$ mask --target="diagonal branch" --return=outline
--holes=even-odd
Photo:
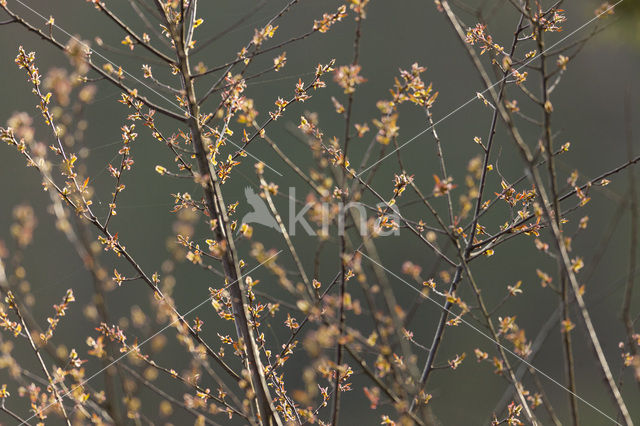
[[[98,73],[105,79],[120,89],[129,94],[136,93],[135,97],[151,108],[166,116],[170,117],[181,122],[185,122],[185,116],[167,109],[154,103],[144,96],[137,94],[136,90],[124,84],[122,80],[118,79],[104,70],[90,59],[87,59],[87,63],[91,69]],[[29,31],[34,33],[60,50],[66,53],[67,47],[50,35],[44,32],[15,13],[6,6],[0,2],[0,7],[12,17],[18,23]]]

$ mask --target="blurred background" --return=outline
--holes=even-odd
[[[640,153],[640,102],[640,7],[636,1],[625,0],[570,64],[553,96],[553,128],[556,145],[571,142],[571,151],[557,159],[559,181],[563,184],[574,170],[579,170],[581,183],[627,161],[625,125],[632,129],[634,154]],[[375,102],[387,98],[395,76],[415,62],[428,68],[422,77],[440,93],[432,112],[437,121],[472,98],[484,88],[461,43],[433,2],[402,0],[391,2],[372,0],[363,23],[360,60],[366,82],[358,87],[354,102],[354,123],[363,123],[379,116]],[[85,336],[95,336],[96,323],[86,316],[94,293],[90,276],[48,212],[50,201],[34,169],[28,169],[12,147],[0,146],[0,247],[10,255],[18,249],[10,234],[15,205],[32,205],[37,218],[34,240],[20,261],[27,273],[18,279],[9,262],[7,272],[17,283],[28,284],[34,297],[34,315],[43,327],[67,288],[73,288],[77,300],[55,334],[54,343],[78,350],[89,375],[101,365],[86,354]],[[189,192],[199,199],[198,186],[189,181],[168,178],[153,171],[156,165],[170,166],[174,158],[139,125],[139,137],[133,148],[134,169],[125,176],[118,214],[110,225],[144,268],[175,279],[173,294],[180,311],[186,311],[208,297],[208,287],[221,287],[220,279],[186,262],[166,263],[176,239],[172,193]],[[586,300],[615,377],[624,379],[623,394],[634,419],[640,419],[640,394],[629,369],[623,370],[618,343],[626,339],[619,313],[629,265],[630,221],[628,209],[617,208],[629,196],[627,171],[613,176],[608,188],[591,190],[591,203],[568,217],[573,230],[582,216],[589,215],[589,227],[574,238],[572,256],[581,256],[587,265],[578,277],[586,287]],[[456,371],[436,372],[429,383],[434,415],[444,425],[487,424],[506,387],[504,380],[493,374],[491,366],[477,366],[472,349],[495,351],[490,342],[463,325],[448,330],[438,358],[441,363],[465,351],[467,359]],[[514,299],[498,311],[503,315],[517,315],[518,324],[532,340],[557,306],[557,297],[539,284],[536,268],[555,273],[555,261],[535,250],[531,238],[514,238],[498,248],[494,256],[475,261],[472,266],[485,298],[494,306],[504,297],[506,286],[522,280],[525,295]],[[351,15],[326,34],[317,34],[257,59],[252,71],[264,70],[283,49],[289,58],[284,69],[249,82],[245,95],[254,99],[263,122],[277,97],[290,97],[298,79],[311,82],[316,65],[335,58],[337,65],[351,64],[355,23]],[[35,25],[44,28],[44,21],[26,6],[55,21],[65,31],[91,43],[97,63],[99,53],[142,80],[140,50],[133,57],[120,47],[123,34],[86,1],[24,0],[24,4],[9,0],[8,5]],[[89,125],[85,132],[81,162],[86,165],[95,193],[95,209],[106,215],[113,183],[106,166],[119,160],[120,134],[129,111],[118,101],[121,91],[104,82],[97,82],[98,94],[83,114]],[[40,121],[30,84],[14,62],[19,45],[37,54],[37,63],[43,75],[52,67],[71,68],[66,57],[17,24],[0,26],[0,122],[3,126],[13,113],[24,111],[34,116],[36,139],[50,145],[52,137]],[[253,7],[254,14],[195,57],[212,67],[227,62],[288,2],[273,0],[260,4],[253,0],[200,2],[200,16],[206,20],[196,32],[195,40],[204,40],[242,18]],[[312,156],[291,130],[305,111],[316,111],[324,135],[342,137],[345,123],[336,115],[330,96],[346,101],[341,89],[327,77],[328,86],[303,104],[288,108],[284,117],[268,129],[268,134],[304,171],[314,166]],[[437,125],[449,173],[462,187],[469,160],[480,153],[473,136],[486,137],[492,111],[476,100]],[[615,418],[615,408],[604,386],[580,320],[573,315],[578,395]],[[470,0],[456,10],[467,28],[478,22],[466,9],[480,9],[496,42],[509,47],[518,17],[506,0]],[[404,230],[400,237],[379,243],[380,256],[386,267],[399,274],[406,260],[422,266],[425,274],[433,268],[434,255]],[[313,20],[335,10],[341,2],[301,0],[279,22],[273,45],[311,30]],[[423,189],[430,190],[439,167],[429,131],[402,149],[404,164]],[[132,305],[148,312],[149,290],[142,282],[131,282],[107,294],[112,318],[131,317]],[[343,424],[378,424],[382,415],[394,412],[388,405],[372,411],[360,385],[344,397]],[[298,198],[303,200],[309,190],[266,145],[258,140],[249,152],[283,173],[282,177],[266,169],[266,179],[284,189],[295,185]],[[556,325],[532,364],[565,384],[560,330]],[[237,220],[250,210],[244,199],[244,188],[257,183],[251,158],[247,158],[223,187],[228,204],[239,201]],[[505,130],[499,125],[493,163],[511,182],[523,175],[524,167]],[[548,43],[559,41],[592,19],[600,1],[568,0],[561,4],[568,19],[562,32],[549,35]],[[438,308],[426,302],[419,309],[412,329],[416,341],[429,346],[439,314]],[[401,113],[399,144],[409,140],[429,127],[422,112],[407,107]],[[207,336],[215,343],[216,333],[234,335],[232,324],[220,322],[208,303],[190,316],[204,319]],[[564,390],[538,376],[562,423],[569,423],[568,398]],[[164,418],[156,407],[144,404],[152,396],[141,390],[142,410],[153,422],[180,424],[193,421],[179,411]],[[373,186],[391,195],[393,174],[399,171],[394,157],[383,162]],[[329,246],[321,255],[324,262],[317,279],[328,284],[338,271],[336,246]],[[308,270],[312,270],[317,241],[301,233],[293,238]],[[261,290],[287,299],[267,270],[259,269],[250,275],[262,281]],[[159,352],[157,359],[176,369],[187,366],[183,349]],[[284,247],[278,234],[256,225],[254,239],[279,250]],[[607,425],[607,419],[580,402],[581,425]],[[408,309],[416,295],[391,277],[399,304]],[[128,22],[140,24],[127,2],[110,2],[109,6]],[[355,139],[350,148],[352,164],[359,164],[370,138]],[[107,253],[100,258],[107,270],[131,274],[122,261]],[[305,387],[295,365],[303,366],[305,356],[291,360],[290,389]],[[24,341],[18,341],[13,355],[23,354],[25,365],[39,372]],[[276,349],[288,335],[277,320],[270,332]],[[567,38],[558,48],[582,39],[594,30],[593,23]],[[523,136],[534,147],[540,135],[535,127],[523,124]],[[493,233],[507,219],[496,214],[482,223]],[[411,218],[429,218],[416,204],[402,213]],[[250,244],[240,243],[240,252],[251,268],[257,263],[248,256]],[[177,112],[176,106],[141,88],[155,102]],[[496,173],[490,178],[488,194],[499,191],[499,178]],[[0,377],[16,395],[17,386],[2,369]],[[177,86],[175,77],[154,68],[154,74]],[[170,120],[162,119],[162,128],[169,134],[178,130]],[[199,84],[202,92],[220,76],[215,74]],[[640,299],[637,290],[631,313],[637,316]],[[186,390],[174,385],[171,391],[179,400]],[[97,45],[95,36],[124,54]],[[18,398],[11,399],[18,412],[27,413]],[[205,110],[217,106],[219,94],[205,104]],[[55,36],[65,44],[69,36],[56,30]],[[625,124],[625,98],[630,112],[631,122]],[[287,201],[278,199],[279,210],[287,212]],[[355,318],[353,322],[366,330],[366,320]],[[201,223],[200,241],[208,237]],[[293,268],[286,255],[279,262]],[[136,335],[128,322],[120,324]],[[176,331],[169,329],[166,336],[171,340]],[[95,377],[96,387],[101,388],[101,377]],[[158,327],[151,323],[147,337]],[[367,383],[357,375],[353,383]],[[2,424],[13,423],[0,415]],[[418,352],[422,364],[427,354]],[[470,302],[472,294],[461,292]]]

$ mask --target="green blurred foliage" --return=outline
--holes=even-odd
[[[640,2],[636,0],[624,0],[615,7],[615,13],[614,15],[617,22],[613,26],[613,33],[634,44],[640,48]]]

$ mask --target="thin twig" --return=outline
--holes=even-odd
[[[638,196],[636,186],[636,177],[634,169],[632,168],[628,171],[630,198],[629,210],[630,212],[630,240],[629,257],[628,276],[622,306],[621,318],[624,324],[627,337],[627,341],[630,352],[634,358],[638,356],[636,344],[634,324],[630,314],[633,290],[635,283],[635,279],[637,267],[637,256],[639,232],[639,217]],[[633,146],[631,93],[628,89],[625,95],[624,110],[627,156],[630,161],[633,157]],[[640,377],[636,375],[636,381],[640,386]]]

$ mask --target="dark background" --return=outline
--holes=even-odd
[[[584,177],[593,177],[626,161],[623,112],[625,95],[631,98],[634,135],[638,134],[640,47],[636,3],[626,0],[621,11],[609,20],[611,27],[591,40],[576,60],[571,62],[560,85],[553,95],[553,128],[557,145],[570,141],[573,149],[558,160],[559,178],[562,183],[574,168]],[[375,101],[386,98],[399,68],[408,69],[414,61],[429,68],[423,76],[440,94],[433,110],[436,121],[484,89],[454,32],[432,2],[401,0],[392,2],[372,1],[362,28],[361,61],[367,82],[356,91],[353,122],[361,123],[378,116]],[[82,309],[92,296],[90,277],[46,210],[49,202],[34,171],[25,167],[13,148],[0,146],[0,239],[13,249],[8,230],[14,205],[27,202],[35,208],[40,223],[24,266],[36,300],[35,315],[43,324],[68,287],[74,289],[77,300],[56,334],[55,341],[75,348],[86,359],[84,339],[96,325],[84,320]],[[160,270],[173,220],[171,193],[188,191],[197,195],[196,185],[159,176],[153,169],[156,164],[171,165],[171,159],[139,124],[140,136],[134,148],[135,169],[126,177],[119,212],[111,226],[147,271]],[[445,425],[480,424],[488,419],[505,386],[489,367],[476,367],[472,348],[493,349],[491,343],[463,325],[449,330],[439,356],[441,362],[465,351],[468,357],[457,371],[434,375],[429,385],[435,414]],[[555,272],[555,262],[536,253],[530,239],[515,239],[500,247],[495,256],[474,262],[475,277],[483,289],[484,298],[495,303],[503,297],[506,286],[522,279],[526,293],[501,310],[502,315],[515,315],[531,340],[558,303],[556,297],[540,287],[535,268]],[[615,377],[620,373],[619,341],[625,339],[619,313],[628,261],[629,217],[626,213],[617,223],[607,251],[587,285],[586,300]],[[298,77],[310,82],[315,66],[335,58],[338,65],[351,63],[354,23],[350,17],[329,32],[286,47],[288,62],[285,69],[249,83],[246,95],[255,99],[263,121],[277,96],[290,96]],[[50,143],[50,134],[41,126],[29,84],[13,62],[19,45],[37,52],[38,65],[44,75],[48,67],[69,67],[67,59],[18,25],[0,26],[0,122],[4,123],[14,111],[28,111],[38,123],[36,139]],[[105,213],[112,182],[105,165],[115,158],[128,110],[117,102],[119,91],[106,83],[98,83],[99,93],[87,112],[89,126],[86,141],[91,153],[86,162],[97,194],[93,202]],[[479,153],[472,137],[486,137],[491,111],[475,101],[437,126],[450,174],[462,184],[468,160]],[[346,98],[332,82],[303,105],[294,105],[269,131],[270,137],[305,169],[312,166],[311,156],[286,128],[299,123],[299,116],[306,110],[318,111],[324,135],[342,137],[344,123],[337,119],[329,97]],[[123,35],[85,1],[31,1],[24,2],[45,16],[53,15],[59,27],[90,41],[96,34],[116,47]],[[591,204],[569,218],[575,224],[583,215],[590,215],[590,227],[574,241],[572,255],[590,259],[612,220],[614,209],[629,187],[626,174],[618,174],[606,191],[593,191]],[[578,394],[612,416],[615,412],[578,317],[573,315],[578,326],[574,332]],[[197,57],[211,65],[227,62],[285,2],[272,0],[248,21]],[[222,284],[199,269],[183,264],[175,272],[177,305],[183,312],[208,297],[207,287]],[[279,23],[275,42],[306,32],[324,12],[334,11],[339,2],[306,0],[295,6]],[[434,258],[416,239],[404,234],[398,240],[390,239],[379,244],[380,256],[388,268],[398,273],[404,260],[411,260],[429,270]],[[440,171],[428,132],[402,150],[406,167],[426,191],[433,185],[431,175]],[[196,30],[196,39],[203,39],[242,16],[255,3],[248,1],[199,2],[204,25]],[[517,18],[508,3],[471,1],[469,5],[495,11],[488,20],[489,31],[500,44],[509,45]],[[376,424],[389,409],[368,410],[366,399],[358,387],[344,398],[343,424]],[[148,307],[148,289],[137,281],[108,294],[113,318],[128,314],[133,304]],[[267,170],[267,178],[284,188],[296,185],[298,199],[306,194],[304,183],[296,179],[265,143],[256,142],[249,151],[284,174],[283,178]],[[550,376],[564,382],[561,340],[556,328],[533,363]],[[256,181],[250,157],[224,187],[228,204],[240,200],[238,220],[247,210],[241,189]],[[562,4],[568,18],[564,31],[549,38],[557,41],[592,18],[598,2],[573,0]],[[497,138],[500,172],[514,181],[525,169],[505,132],[500,127]],[[413,329],[417,341],[429,345],[439,310],[428,302],[421,307]],[[405,107],[400,116],[400,144],[427,128],[422,113]],[[566,392],[540,376],[546,392],[564,423],[569,421]],[[640,419],[640,393],[627,372],[623,392],[634,419]],[[383,164],[374,186],[389,194],[397,163],[391,158]],[[140,78],[140,60],[95,48],[100,53]],[[196,313],[216,329],[209,333],[233,334],[230,324],[220,324],[207,304]],[[301,234],[294,239],[310,271],[316,241]],[[327,251],[319,279],[328,283],[337,272],[336,251]],[[582,425],[606,425],[606,419],[580,402]],[[263,241],[267,248],[283,246],[277,234],[257,228],[254,239]],[[408,307],[416,294],[392,278],[399,303]],[[177,369],[185,363],[182,349],[161,355],[162,362]],[[259,269],[251,275],[263,280],[263,291],[281,292],[270,275]],[[357,164],[369,138],[352,141],[352,163]],[[11,0],[8,4],[38,26],[42,20]],[[135,22],[126,2],[111,2],[110,7]],[[101,257],[108,270],[126,268],[109,254]],[[252,68],[255,72],[267,66],[278,51],[260,58]],[[151,419],[161,421],[156,409],[148,404],[142,409]],[[540,135],[533,128],[523,133],[532,146]],[[245,243],[239,249],[251,268],[255,265]],[[482,224],[494,230],[506,219],[497,217]],[[291,389],[302,385],[292,364]],[[188,420],[178,411],[169,421],[179,425]],[[593,28],[589,25],[565,43],[584,37]],[[474,17],[459,13],[466,26],[475,25]],[[423,211],[408,209],[409,217],[428,217]],[[88,375],[100,367],[92,360],[87,366]],[[287,337],[277,324],[274,339]],[[174,124],[165,119],[166,131],[175,131]],[[170,108],[167,102],[156,96],[153,101]],[[500,181],[492,176],[490,194]],[[207,107],[214,108],[219,98],[213,96]],[[285,201],[278,202],[282,212],[286,209]],[[636,137],[634,144],[636,155],[640,150]],[[179,399],[184,390],[175,390]]]

